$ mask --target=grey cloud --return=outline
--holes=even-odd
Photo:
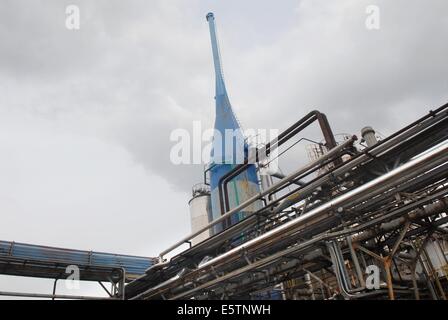
[[[208,126],[213,124],[213,79],[207,26],[203,17],[208,5],[216,10],[227,82],[235,110],[245,127],[253,128],[264,127],[282,128],[312,109],[317,108],[327,112],[336,132],[356,132],[368,123],[388,134],[424,112],[427,107],[443,103],[446,99],[448,66],[445,62],[447,33],[446,2],[442,0],[420,1],[375,1],[381,10],[381,30],[369,32],[364,26],[365,8],[371,1],[292,1],[274,5],[266,1],[241,5],[233,1],[224,5],[196,2],[190,3],[134,0],[126,3],[119,1],[75,1],[81,8],[81,31],[72,33],[63,26],[65,2],[53,1],[50,5],[39,2],[8,1],[3,3],[1,30],[4,50],[0,52],[1,86],[8,91],[2,99],[4,108],[14,106],[39,115],[69,122],[75,131],[86,131],[123,145],[151,172],[165,178],[173,187],[188,190],[190,185],[200,179],[201,166],[174,166],[168,160],[171,144],[168,139],[170,132],[179,127],[190,129],[193,120],[201,120]]]
[[[323,1],[302,1],[297,8],[297,25],[268,46],[239,55],[235,53],[236,61],[231,66],[236,74],[235,65],[243,66],[245,77],[236,78],[239,87],[245,94],[240,94],[243,104],[253,104],[260,111],[256,117],[251,117],[252,123],[267,123],[264,114],[272,114],[269,124],[278,123],[285,124],[285,113],[299,116],[312,108],[318,108],[327,112],[336,129],[342,131],[356,131],[366,123],[393,131],[424,112],[430,107],[442,104],[447,100],[448,83],[446,77],[448,70],[446,59],[448,48],[444,40],[448,34],[447,20],[444,14],[447,4],[443,1],[430,1],[424,3],[420,1],[376,1],[381,10],[382,23],[379,31],[369,31],[364,27],[365,9],[370,1],[327,2]],[[248,97],[247,92],[257,93]],[[275,112],[270,110],[275,106]]]

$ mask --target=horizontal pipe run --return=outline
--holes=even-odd
[[[337,209],[342,204],[349,199],[364,195],[372,188],[392,181],[398,176],[412,171],[415,167],[424,163],[432,159],[448,153],[448,143],[437,148],[431,152],[421,157],[415,159],[393,170],[388,173],[373,180],[372,181],[336,198],[309,212],[305,215],[297,218],[274,229],[231,250],[218,257],[207,262],[200,268],[204,268],[222,259],[252,246],[266,240],[271,237],[282,233],[301,223],[303,223],[311,218],[328,211],[332,209]]]
[[[431,111],[420,119],[393,134],[385,139],[378,142],[375,146],[365,149],[364,152],[355,156],[347,162],[331,171],[331,176],[338,176],[348,172],[356,166],[360,165],[366,161],[370,161],[374,157],[378,155],[408,139],[412,136],[434,125],[447,117],[447,112],[448,104],[446,104],[433,111]],[[327,174],[316,179],[316,180],[299,191],[303,194],[306,194],[313,190],[318,186],[327,182],[331,179]],[[163,257],[163,255],[170,252],[195,236],[199,235],[198,231],[198,234],[193,234],[186,238],[182,241],[161,253],[159,256],[159,262]],[[200,232],[207,231],[211,226],[201,231]],[[296,124],[291,127],[297,126],[297,122]]]
[[[426,206],[426,207],[414,210],[405,217],[401,217],[396,219],[380,225],[379,230],[372,231],[374,230],[367,231],[353,238],[353,242],[361,242],[372,237],[376,235],[380,232],[384,233],[392,230],[403,224],[407,220],[412,220],[421,219],[426,217],[444,212],[448,209],[448,198],[443,198],[436,202]]]
[[[206,231],[215,225],[223,221],[235,213],[246,207],[257,200],[258,200],[267,195],[286,184],[294,180],[298,176],[307,171],[318,165],[322,162],[335,156],[343,150],[354,143],[357,139],[354,135],[352,138],[347,140],[343,143],[322,156],[318,159],[301,168],[280,181],[273,185],[269,188],[259,193],[231,210],[227,212],[217,219],[211,222],[206,226],[200,229],[194,233],[184,238],[164,251],[160,253],[159,258],[160,261],[163,261],[163,256],[195,237]]]
[[[416,135],[430,128],[447,118],[447,110],[448,104],[434,111],[433,111],[406,127],[398,131],[391,136],[379,142],[380,143],[372,148],[365,149],[364,153],[356,155],[349,161],[335,170],[332,174],[339,175],[348,172],[353,168],[370,161],[374,157],[394,149],[405,141],[407,141]],[[328,180],[326,176],[322,176],[322,178],[315,182],[321,184]],[[392,215],[388,214],[384,217],[389,217],[388,220],[399,215],[399,214]],[[363,229],[355,228],[358,232]],[[385,220],[381,218],[380,221],[387,221],[387,219]],[[309,191],[301,190],[301,193]],[[368,223],[367,225],[372,225],[372,223]],[[307,188],[305,189],[309,190],[312,188]]]
[[[227,252],[205,263],[194,271],[197,272],[211,266],[237,255],[241,252],[245,252],[259,244],[268,242],[272,238],[286,234],[293,229],[315,217],[337,208],[348,200],[364,195],[368,192],[371,192],[373,188],[394,181],[400,176],[404,176],[413,171],[417,167],[430,162],[440,160],[440,157],[447,156],[448,144],[444,144],[436,148],[430,152],[414,159],[382,176],[377,178],[362,186],[336,198],[309,212],[305,215],[297,218],[278,227]],[[146,293],[152,291],[150,288]]]
[[[59,299],[80,300],[118,300],[117,298],[103,297],[82,296],[62,295],[45,294],[33,293],[26,293],[14,292],[0,291],[0,296],[19,297],[38,298]]]
[[[283,196],[284,199],[295,195],[294,202],[298,202],[304,199],[313,191],[320,186],[331,181],[331,179],[349,173],[354,167],[362,165],[392,148],[394,148],[402,142],[407,140],[416,134],[446,119],[448,104],[447,104],[434,111],[430,112],[422,118],[402,129],[385,139],[380,141],[375,145],[366,149],[361,153],[357,154],[347,161],[327,173],[316,178],[305,185]],[[278,199],[275,201],[279,201],[282,199]]]
[[[207,288],[221,281],[225,281],[245,272],[252,270],[259,266],[263,265],[265,266],[282,257],[291,255],[320,242],[341,237],[347,236],[351,234],[360,232],[375,225],[375,224],[388,219],[390,214],[389,215],[383,216],[377,222],[371,221],[364,225],[360,225],[349,229],[343,229],[345,230],[320,235],[304,242],[297,246],[290,247],[271,256],[262,259],[250,265],[245,266],[217,279],[211,281],[202,285],[198,288],[193,289],[186,293],[180,294],[174,297],[173,299],[180,299],[184,298],[195,290]],[[153,290],[150,289],[138,296],[143,296]],[[441,195],[437,195],[438,198]]]

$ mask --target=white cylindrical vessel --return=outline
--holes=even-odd
[[[191,230],[193,233],[199,230],[209,224],[210,219],[211,215],[211,204],[210,189],[208,185],[202,184],[198,184],[193,187],[192,194],[193,196],[189,203],[190,214]],[[193,239],[192,240],[192,246],[210,237],[210,231],[208,230],[202,233]]]
[[[371,127],[366,127],[362,129],[361,133],[364,140],[365,140],[368,147],[371,147],[377,144],[378,142],[377,137],[376,139],[376,134],[375,130]]]

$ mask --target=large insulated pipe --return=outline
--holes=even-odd
[[[415,220],[442,213],[448,211],[448,198],[443,198],[435,202],[420,208],[414,210],[405,216],[401,217],[385,223],[381,224],[378,229],[373,230],[369,230],[355,236],[352,240],[354,242],[361,242],[387,232],[395,229],[404,224],[408,220]]]

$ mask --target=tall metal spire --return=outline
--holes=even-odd
[[[219,48],[216,32],[216,28],[214,14],[210,12],[207,14],[206,18],[209,23],[210,34],[212,47],[213,57],[215,70],[216,80],[216,95],[227,95],[224,81],[223,72],[220,53]]]
[[[212,162],[217,163],[221,163],[234,164],[235,159],[244,158],[243,149],[236,147],[244,145],[244,137],[229,100],[224,81],[223,73],[219,48],[216,31],[215,19],[213,13],[208,13],[206,17],[209,25],[214,64],[216,83],[215,101],[216,105],[215,131],[212,155]],[[230,139],[225,139],[227,130],[233,130],[234,136]],[[232,146],[233,144],[234,148],[226,148],[226,146]]]
[[[213,13],[208,13],[206,17],[209,24],[216,80],[216,93],[215,98],[216,108],[215,129],[211,154],[210,173],[211,202],[212,216],[213,220],[221,216],[221,214],[243,202],[259,192],[258,180],[255,166],[251,164],[247,170],[231,180],[228,194],[229,208],[221,208],[219,189],[220,179],[232,170],[237,165],[244,161],[247,150],[247,145],[240,127],[231,106],[225,86],[218,42],[216,32],[215,19]],[[259,203],[255,203],[243,211],[233,214],[230,220],[232,225],[241,219],[247,214],[255,211],[259,207]],[[213,228],[213,233],[219,232],[224,226],[218,225]],[[231,136],[226,135],[230,130]]]

